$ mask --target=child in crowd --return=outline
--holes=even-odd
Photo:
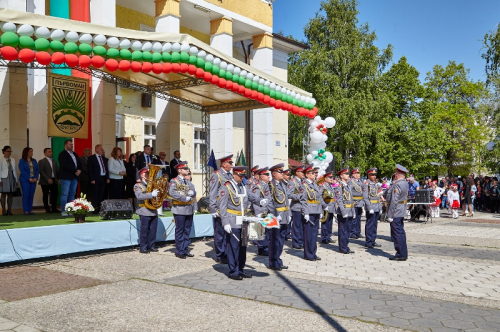
[[[444,189],[437,186],[437,181],[435,181],[430,184],[433,191],[434,203],[430,205],[431,211],[431,217],[435,218],[433,217],[439,218],[440,216],[440,212],[441,196],[444,192]]]
[[[458,186],[454,183],[451,187],[452,189],[453,190],[448,192],[448,205],[449,207],[452,211],[452,215],[454,219],[458,219],[458,211],[460,208],[460,199],[458,191]]]

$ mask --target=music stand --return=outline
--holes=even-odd
[[[414,221],[419,216],[419,212],[425,211],[425,224],[430,219],[432,224],[432,216],[429,212],[430,208],[430,205],[435,204],[434,200],[433,191],[430,189],[425,189],[421,190],[415,190],[415,197],[414,202],[406,203],[409,205],[413,205],[413,207],[409,209],[410,213],[410,221]],[[416,209],[415,214],[413,218],[411,216],[411,211]]]

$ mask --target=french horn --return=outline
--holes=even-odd
[[[156,210],[163,206],[163,203],[168,194],[168,184],[169,182],[168,177],[157,177],[158,174],[162,167],[158,165],[148,164],[149,170],[149,175],[148,182],[146,190],[147,193],[151,193],[154,189],[158,190],[158,196],[151,199],[145,200],[145,205],[147,208]]]
[[[335,198],[334,193],[329,191],[325,188],[323,191],[322,195],[324,200],[328,203],[332,201]],[[324,214],[320,221],[322,223],[326,222],[329,212],[325,211],[324,210]]]

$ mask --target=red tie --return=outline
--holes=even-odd
[[[101,174],[104,173],[105,173],[104,167],[100,154],[98,157],[100,164],[101,170]]]

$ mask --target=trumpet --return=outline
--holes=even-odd
[[[322,195],[324,200],[326,203],[330,203],[333,199],[334,201],[334,193],[329,191],[325,188],[323,191]],[[326,222],[329,213],[326,211],[324,211],[324,214],[320,221],[322,223]]]

